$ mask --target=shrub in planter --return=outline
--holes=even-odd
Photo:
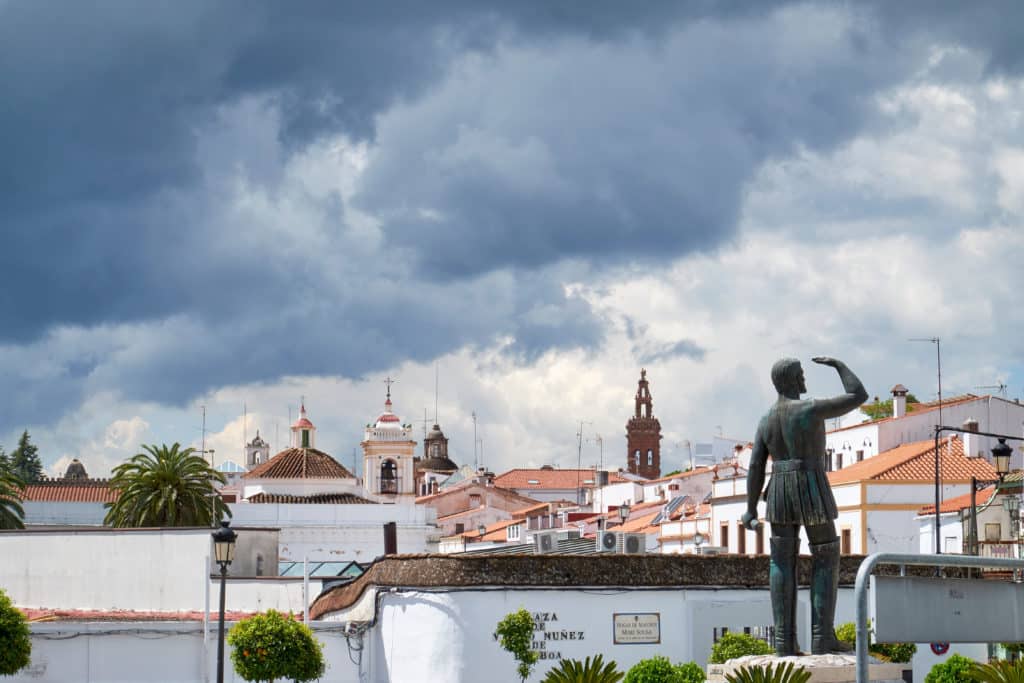
[[[750,655],[765,655],[774,653],[774,648],[765,642],[747,634],[730,632],[725,634],[713,645],[709,661],[713,663],[722,663],[735,658]]]
[[[239,676],[247,681],[273,681],[278,678],[291,680],[297,683],[316,680],[324,674],[325,666],[321,643],[315,639],[308,626],[274,610],[269,610],[243,620],[232,627],[227,636],[227,641],[232,647],[231,659]]]
[[[869,621],[869,652],[881,660],[896,663],[909,663],[912,659],[917,650],[916,644],[910,643],[874,643],[873,638],[873,632]],[[838,639],[856,645],[856,626],[852,621],[839,625],[835,630]]]
[[[615,661],[604,663],[602,655],[597,654],[592,661],[588,656],[583,663],[578,660],[568,659],[561,660],[558,666],[550,670],[541,683],[619,683],[623,678],[624,674],[618,670]]]
[[[639,661],[627,673],[623,683],[704,683],[706,676],[704,670],[695,662],[673,665],[667,657],[661,656],[656,656]]]
[[[933,666],[925,678],[925,683],[973,683],[970,673],[975,664],[973,660],[959,654],[953,654],[947,660]]]
[[[0,589],[0,676],[12,675],[28,665],[30,661],[31,645],[30,634],[26,618],[23,613],[14,606],[4,591]]]

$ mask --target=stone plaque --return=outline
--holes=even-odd
[[[660,644],[660,613],[614,613],[613,618],[614,644]]]

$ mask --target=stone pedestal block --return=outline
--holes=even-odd
[[[853,683],[856,679],[856,659],[854,655],[829,654],[786,657],[778,657],[774,655],[754,655],[737,658],[722,664],[707,664],[707,683],[726,683],[726,675],[744,666],[757,665],[765,666],[772,664],[774,668],[790,661],[812,673],[808,683]],[[869,665],[869,678],[874,683],[903,683],[903,664],[885,663],[872,659]]]

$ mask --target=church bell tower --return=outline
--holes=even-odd
[[[653,404],[645,369],[642,369],[635,398],[635,412],[633,417],[629,419],[626,426],[627,438],[627,471],[651,479],[660,478],[660,441],[662,437],[660,423],[653,415]]]

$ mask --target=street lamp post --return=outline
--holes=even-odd
[[[225,592],[227,571],[234,557],[237,534],[229,526],[229,521],[223,520],[219,529],[212,533],[216,561],[220,567],[221,578],[220,583],[219,621],[217,667],[217,683],[224,683],[224,635],[225,613]]]
[[[620,524],[624,524],[628,518],[630,513],[630,506],[624,503],[618,507],[618,512],[620,519]]]
[[[978,490],[994,483],[996,487],[992,497],[998,495],[1004,478],[1009,471],[1010,459],[1012,448],[1006,444],[1004,438],[998,438],[998,444],[991,450],[998,479],[994,481],[980,481],[972,476],[971,483],[971,493],[970,524],[968,542],[968,551],[970,555],[978,556],[979,552],[979,543],[977,523],[977,515],[976,494]]]

